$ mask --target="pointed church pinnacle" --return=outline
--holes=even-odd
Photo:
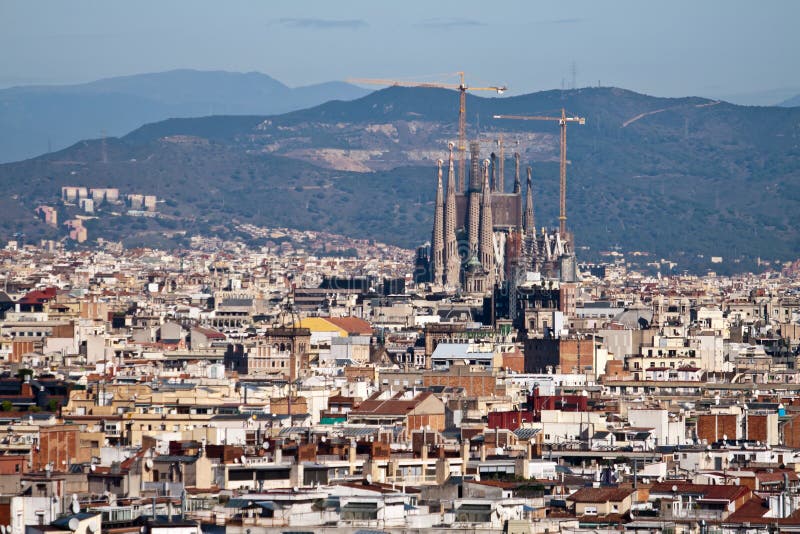
[[[442,283],[444,272],[444,205],[442,181],[442,166],[443,162],[440,158],[437,162],[437,187],[435,203],[434,224],[431,246],[431,268],[432,282],[436,284]]]

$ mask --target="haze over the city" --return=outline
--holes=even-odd
[[[359,1],[249,2],[224,3],[199,0],[118,2],[100,1],[4,1],[0,9],[0,87],[36,84],[72,84],[108,77],[181,68],[264,72],[293,87],[357,76],[442,80],[442,74],[466,70],[469,83],[506,83],[514,95],[564,86],[611,85],[660,96],[694,95],[726,99],[736,103],[770,105],[800,93],[800,78],[793,66],[800,39],[795,27],[800,15],[800,4],[790,1],[756,2],[728,1],[693,2],[686,0],[658,3],[630,1],[506,2],[496,5],[471,0],[461,1],[388,3]]]

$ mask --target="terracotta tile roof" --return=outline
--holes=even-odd
[[[571,495],[565,500],[578,503],[594,503],[617,502],[621,501],[631,495],[634,491],[628,488],[609,487],[603,488],[589,488],[585,487],[580,489]]]
[[[57,291],[55,287],[50,287],[43,290],[35,290],[31,291],[21,298],[19,302],[22,304],[32,304],[41,303],[52,299],[56,297],[56,291]]]
[[[757,521],[763,517],[769,510],[769,505],[766,500],[756,496],[754,496],[741,506],[726,519],[726,523],[734,522],[735,523],[740,523],[748,521],[753,522]]]
[[[353,415],[405,415],[416,407],[427,398],[433,395],[431,392],[421,392],[410,400],[399,400],[395,398],[387,399],[383,400],[375,399],[376,395],[360,404],[357,408],[352,409],[349,413]]]
[[[222,339],[223,341],[227,337],[222,333],[218,331],[208,328],[196,326],[191,329],[193,332],[195,331],[204,335],[210,339]]]
[[[716,500],[733,501],[741,497],[750,492],[749,488],[743,486],[696,484],[681,482],[666,481],[654,484],[650,489],[650,494],[672,495],[674,493],[700,495],[702,500]],[[673,486],[677,489],[673,492]]]
[[[783,481],[784,473],[787,475],[790,482],[797,482],[800,478],[794,470],[777,470],[772,472],[764,471],[756,473],[757,480],[761,483],[770,483],[781,482]]]
[[[368,322],[356,317],[326,317],[325,320],[346,331],[350,334],[371,335],[372,333],[372,327]]]

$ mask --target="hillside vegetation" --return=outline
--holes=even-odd
[[[105,140],[106,164],[102,159],[101,140],[81,142],[65,150],[23,162],[0,166],[0,180],[8,192],[0,225],[4,237],[23,231],[34,238],[59,234],[33,219],[33,209],[40,203],[56,204],[62,185],[113,186],[124,192],[152,193],[167,201],[158,207],[165,219],[142,221],[101,215],[90,233],[145,242],[167,229],[232,235],[234,222],[319,229],[411,247],[429,239],[435,179],[435,158],[446,158],[446,144],[456,139],[457,93],[442,90],[389,88],[350,102],[337,101],[277,116],[226,116],[170,120],[149,124],[121,138]],[[726,259],[717,271],[751,268],[755,257],[784,261],[798,257],[800,234],[796,222],[800,209],[800,108],[743,107],[699,98],[661,99],[614,88],[594,88],[569,91],[551,91],[507,98],[468,98],[469,137],[483,139],[483,158],[497,148],[493,141],[502,133],[506,147],[506,184],[513,182],[513,150],[521,152],[523,166],[533,166],[537,225],[556,225],[558,185],[558,125],[552,122],[492,120],[494,114],[559,114],[562,107],[587,119],[585,126],[569,126],[568,220],[586,259],[617,244],[624,250],[641,250],[678,261],[680,267],[705,268],[711,255]]]

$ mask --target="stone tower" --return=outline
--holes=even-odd
[[[435,203],[435,207],[433,231],[431,245],[431,268],[432,282],[435,284],[441,284],[443,280],[445,267],[444,260],[444,199],[442,183],[442,159],[437,160],[437,187]]]
[[[481,182],[479,162],[480,145],[476,142],[470,143],[471,159],[471,167],[468,197],[467,230],[469,250],[469,254],[475,256],[478,252],[480,208],[480,196]]]
[[[492,212],[492,197],[489,179],[489,160],[485,160],[483,171],[484,176],[480,210],[480,231],[479,254],[479,260],[484,270],[487,274],[486,291],[494,285],[495,278],[494,273],[495,268],[494,261],[494,242]]]
[[[524,247],[524,251],[527,263],[529,267],[535,267],[539,260],[539,256],[533,202],[532,177],[532,171],[531,167],[527,167],[527,189],[525,199],[525,209],[523,215]]]
[[[456,184],[453,153],[453,147],[451,142],[450,148],[449,161],[449,168],[447,184],[446,199],[444,211],[444,248],[445,270],[445,284],[452,287],[457,287],[460,282],[460,276],[461,259],[459,255],[458,246],[456,236]]]

